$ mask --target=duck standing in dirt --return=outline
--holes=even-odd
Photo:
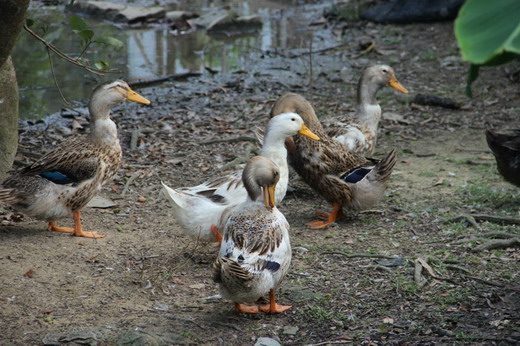
[[[286,274],[291,261],[291,248],[289,236],[289,225],[285,217],[275,206],[275,188],[280,176],[279,168],[270,160],[261,156],[256,156],[249,160],[243,172],[243,182],[248,194],[247,200],[237,207],[233,209],[225,223],[219,254],[214,264],[214,279],[219,285],[223,297],[234,301],[236,312],[245,313],[257,313],[261,311],[273,314],[288,310],[292,307],[276,304],[275,292]],[[244,305],[245,302],[254,302],[269,292],[269,304],[265,306]]]
[[[306,224],[314,230],[324,228],[345,216],[342,210],[344,206],[354,211],[364,210],[372,207],[380,202],[386,189],[386,185],[396,162],[396,153],[394,149],[381,160],[368,159],[356,152],[349,150],[342,144],[327,135],[316,115],[312,105],[301,95],[290,93],[282,96],[277,100],[271,112],[272,118],[284,112],[294,112],[300,115],[311,131],[320,137],[320,141],[310,141],[301,135],[296,135],[286,141],[289,163],[303,180],[317,193],[333,204],[333,212],[316,214],[325,220],[315,220]]]
[[[34,218],[48,221],[48,230],[71,233],[72,235],[93,238],[101,238],[105,236],[96,233],[83,231],[80,219],[80,212],[95,195],[100,191],[103,185],[114,177],[120,165],[122,157],[122,152],[118,137],[116,125],[110,118],[110,109],[127,100],[149,105],[150,101],[131,90],[127,83],[121,80],[112,82],[101,84],[94,90],[89,104],[90,120],[90,134],[83,136],[78,136],[62,142],[52,150],[31,165],[16,172],[5,180],[0,186],[0,202],[10,204],[17,210]],[[74,228],[64,227],[59,227],[56,220],[73,214]]]

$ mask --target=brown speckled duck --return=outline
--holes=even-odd
[[[21,212],[35,218],[48,221],[48,230],[71,233],[72,235],[93,238],[100,238],[105,236],[96,233],[83,231],[80,219],[80,211],[101,189],[104,184],[113,178],[117,171],[121,162],[122,152],[119,142],[116,125],[110,118],[110,109],[126,100],[146,104],[150,104],[148,100],[131,90],[127,83],[121,80],[112,82],[101,84],[94,90],[89,104],[90,120],[90,134],[83,136],[77,136],[64,141],[37,161],[7,178],[0,186],[0,202],[8,203]],[[74,228],[59,227],[56,220],[73,214]]]
[[[319,121],[311,104],[304,98],[298,94],[290,93],[279,98],[271,110],[271,117],[289,111],[299,114],[313,133],[320,137],[320,141],[310,141],[298,134],[285,142],[288,149],[288,160],[290,164],[300,176],[310,187],[333,205],[333,210],[330,214],[318,213],[325,221],[317,220],[309,222],[308,226],[314,229],[324,228],[344,216],[342,210],[344,206],[355,211],[367,209],[372,207],[382,199],[389,178],[396,162],[396,154],[394,149],[386,157],[379,161],[367,159],[361,154],[351,151],[338,142],[327,135]]]
[[[242,179],[248,194],[247,200],[237,207],[232,209],[225,222],[219,254],[214,264],[214,279],[219,285],[223,297],[234,301],[236,312],[247,313],[257,313],[261,311],[269,313],[279,313],[287,310],[292,307],[277,304],[275,298],[275,291],[287,273],[291,260],[291,248],[289,236],[289,225],[284,216],[275,206],[275,187],[280,178],[280,171],[276,164],[271,160],[261,156],[256,156],[249,160],[243,172]],[[270,302],[267,306],[244,305],[245,302],[254,302],[269,292]]]
[[[377,92],[385,86],[389,86],[403,93],[408,93],[407,89],[402,86],[397,79],[394,71],[390,66],[384,65],[375,65],[369,67],[364,70],[359,80],[357,88],[356,111],[351,120],[346,123],[334,123],[330,130],[327,128],[327,134],[350,150],[368,155],[372,155],[376,144],[377,138],[378,126],[382,113],[381,108],[376,98]]]
[[[505,180],[519,187],[520,187],[520,130],[515,130],[513,135],[498,134],[492,130],[488,129],[486,131],[486,139],[489,147],[492,151],[496,159],[498,170]]]

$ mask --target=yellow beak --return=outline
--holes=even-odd
[[[302,124],[302,126],[300,130],[297,132],[300,134],[310,138],[314,140],[320,140],[320,138],[307,128],[305,124]]]
[[[408,90],[403,86],[402,86],[396,78],[395,76],[390,80],[389,85],[390,86],[395,89],[403,93],[407,94],[408,92]]]
[[[130,101],[136,102],[148,105],[148,104],[152,103],[150,101],[137,93],[129,88],[127,90],[128,94],[127,99]]]
[[[264,204],[267,208],[271,208],[275,207],[276,203],[275,202],[275,191],[276,183],[275,185],[267,187],[262,187],[262,189]]]

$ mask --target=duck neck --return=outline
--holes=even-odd
[[[276,163],[282,159],[282,161],[286,161],[287,151],[284,144],[286,136],[285,136],[274,131],[268,131],[265,136],[264,141],[261,152],[261,155],[268,158],[272,160]]]
[[[274,133],[268,131],[265,136],[263,146],[261,151],[261,155],[273,161],[279,168],[280,177],[275,194],[276,203],[279,203],[284,198],[287,188],[289,177],[289,170],[287,160],[287,150],[285,146],[285,141],[286,135]]]
[[[110,106],[103,104],[98,104],[95,102],[95,98],[89,103],[89,111],[91,119],[90,130],[90,136],[89,134],[91,140],[105,144],[111,144],[118,141],[117,130],[116,124],[110,119]]]
[[[381,117],[381,109],[377,101],[376,96],[377,92],[381,89],[381,86],[375,83],[371,83],[369,81],[362,77],[358,83],[357,98],[357,105],[356,114],[359,125],[373,130],[378,128],[377,127]]]

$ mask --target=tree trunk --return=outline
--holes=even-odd
[[[18,95],[18,89],[14,67],[11,59],[9,55],[23,26],[28,5],[30,0],[19,0],[17,1],[0,1],[0,11],[2,19],[0,22],[0,183],[5,177],[7,172],[12,165],[17,148],[18,140],[18,104],[19,100]]]
[[[13,162],[16,153],[18,140],[18,106],[19,98],[15,70],[10,57],[7,60],[0,68],[0,100],[4,101],[0,103],[0,182],[4,180],[5,174],[10,168]]]

